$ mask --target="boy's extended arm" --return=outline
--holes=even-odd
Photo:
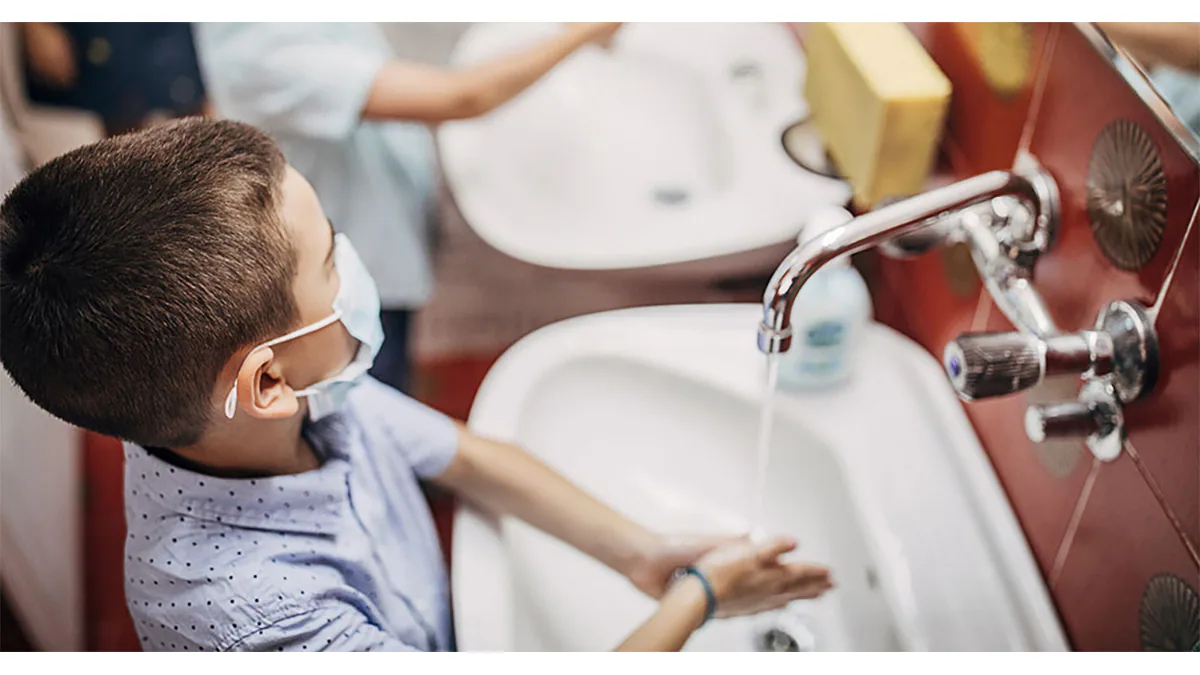
[[[459,424],[459,450],[448,469],[432,481],[493,513],[512,515],[565,542],[627,577],[642,591],[655,598],[662,597],[675,570],[691,563],[716,546],[729,541],[728,537],[672,537],[654,533],[625,517],[579,488],[540,461],[515,446],[478,437]]]

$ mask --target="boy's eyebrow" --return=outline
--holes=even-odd
[[[329,224],[331,234],[330,243],[325,261],[324,262],[325,267],[329,267],[333,260],[335,244],[336,229],[331,220],[327,219],[327,223]]]

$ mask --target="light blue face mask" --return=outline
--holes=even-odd
[[[333,304],[333,313],[324,319],[255,347],[247,357],[259,350],[301,337],[339,321],[360,344],[354,359],[347,367],[335,375],[296,392],[295,396],[308,398],[308,415],[311,420],[316,421],[340,409],[344,404],[349,391],[360,382],[369,370],[384,341],[384,336],[380,316],[380,299],[375,283],[345,234],[336,234],[334,241],[334,263],[341,283]],[[236,380],[225,402],[225,416],[231,420],[234,416],[237,405],[237,383]]]

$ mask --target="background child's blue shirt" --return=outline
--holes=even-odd
[[[430,294],[432,281],[430,250],[436,178],[433,138],[425,124],[362,119],[362,111],[379,70],[395,56],[380,27],[373,23],[202,23],[196,25],[196,46],[208,93],[220,115],[257,126],[276,138],[290,163],[312,184],[329,219],[354,242],[377,284],[384,310],[413,309],[422,306]]]
[[[452,646],[448,583],[436,530],[417,478],[435,477],[446,469],[457,452],[458,430],[452,420],[369,378],[351,393],[345,411],[307,427],[306,436],[323,460],[321,468],[301,474],[254,479],[213,478],[177,467],[132,444],[125,444],[127,538],[125,563],[127,600],[144,650],[446,650]]]

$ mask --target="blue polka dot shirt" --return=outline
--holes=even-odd
[[[457,428],[450,419],[369,378],[351,393],[344,411],[306,427],[306,437],[323,461],[318,469],[301,474],[253,479],[214,478],[184,469],[135,444],[124,444],[127,533],[125,568],[126,598],[144,650],[179,651],[304,651],[445,650],[453,648],[447,576],[434,524],[418,479],[437,476],[448,467],[457,450]]]

